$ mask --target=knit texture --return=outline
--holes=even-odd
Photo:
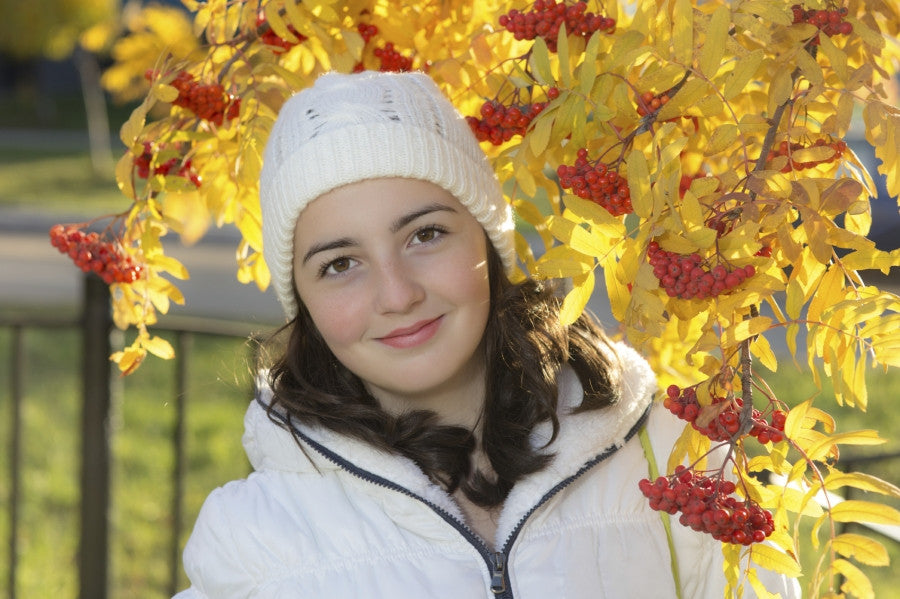
[[[510,274],[515,266],[514,230],[511,211],[503,196],[496,176],[467,123],[430,78],[422,73],[389,73],[369,72],[349,75],[330,73],[320,76],[314,85],[294,95],[283,105],[266,144],[260,182],[264,255],[271,274],[273,288],[289,321],[298,314],[293,292],[293,238],[298,216],[310,201],[338,187],[372,178],[402,177],[429,181],[452,193],[481,224]]]

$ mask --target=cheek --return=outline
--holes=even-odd
[[[351,294],[341,294],[333,296],[312,299],[304,302],[314,323],[318,329],[327,345],[334,351],[339,345],[347,344],[359,339],[365,329],[365,313],[360,302]]]

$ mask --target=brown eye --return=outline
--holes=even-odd
[[[435,225],[431,225],[419,229],[413,234],[412,244],[423,244],[433,242],[447,232],[443,227]]]
[[[421,243],[424,243],[433,240],[436,236],[437,233],[434,229],[431,228],[427,229],[421,230],[416,233],[416,240]]]
[[[340,258],[330,263],[329,269],[335,272],[342,272],[347,270],[350,266],[350,260],[347,258]]]
[[[318,275],[320,278],[329,276],[339,275],[350,270],[355,265],[355,260],[349,257],[340,257],[329,262],[322,264],[318,271]]]

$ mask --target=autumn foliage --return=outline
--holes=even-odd
[[[149,70],[143,101],[120,132],[128,150],[117,167],[117,181],[130,207],[116,218],[124,229],[118,246],[142,266],[137,281],[112,284],[117,325],[138,331],[133,343],[112,357],[124,372],[134,371],[148,352],[169,357],[172,349],[150,332],[157,313],[184,299],[171,280],[189,276],[181,264],[166,254],[161,239],[171,232],[194,236],[208,223],[236,226],[243,236],[237,251],[237,279],[267,288],[257,191],[262,148],[281,103],[324,71],[424,69],[448,93],[484,144],[520,222],[535,229],[542,248],[517,238],[522,275],[571,280],[561,316],[569,323],[581,313],[592,293],[606,293],[621,336],[650,356],[662,383],[677,390],[659,399],[688,422],[667,463],[641,487],[655,508],[683,516],[682,523],[722,539],[732,595],[742,583],[767,596],[753,572],[754,564],[798,576],[800,551],[813,550],[823,555],[815,572],[803,572],[808,596],[872,596],[871,584],[855,564],[887,565],[885,547],[862,535],[836,533],[835,522],[900,523],[900,512],[872,501],[817,502],[815,496],[851,487],[900,498],[900,488],[871,476],[839,471],[839,446],[882,443],[876,431],[841,431],[831,415],[811,401],[787,407],[751,366],[757,362],[774,371],[779,365],[769,340],[783,335],[792,358],[806,360],[818,384],[830,382],[836,402],[866,409],[866,373],[870,366],[900,367],[900,298],[867,283],[866,272],[900,266],[900,250],[884,251],[868,239],[874,180],[845,141],[852,126],[859,126],[875,151],[891,197],[900,194],[900,111],[890,89],[898,65],[900,12],[890,0],[788,3],[777,0],[593,2],[329,0],[185,1],[193,20],[191,39],[167,44],[184,50],[159,56],[126,52],[138,42],[155,48],[149,28],[125,36],[112,83],[138,81]],[[803,518],[812,521],[817,545],[810,549],[795,525]]]

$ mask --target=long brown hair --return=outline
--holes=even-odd
[[[502,503],[517,480],[544,467],[551,458],[550,447],[558,432],[557,399],[557,376],[564,363],[573,368],[585,391],[578,411],[601,408],[616,402],[616,369],[611,367],[606,334],[587,314],[566,328],[559,323],[560,300],[549,284],[530,280],[514,285],[506,278],[499,256],[488,242],[488,258],[491,304],[483,345],[486,373],[485,401],[480,422],[480,440],[467,428],[440,424],[436,413],[419,409],[394,416],[383,409],[360,380],[337,360],[322,338],[295,290],[299,315],[284,328],[288,336],[285,349],[269,369],[270,384],[275,396],[269,410],[279,409],[300,423],[325,427],[411,458],[429,477],[450,492],[460,489],[472,502],[487,508]],[[546,447],[534,448],[531,442],[531,431],[541,422],[550,422],[553,434]],[[478,442],[492,469],[488,473],[472,467],[471,457]]]

